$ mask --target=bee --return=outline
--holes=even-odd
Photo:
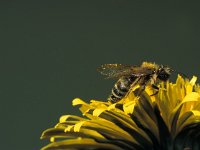
[[[111,93],[108,98],[108,99],[111,103],[115,103],[117,102],[126,96],[131,90],[134,86],[139,85],[140,85],[140,89],[138,93],[139,96],[142,91],[144,91],[147,84],[150,84],[152,88],[156,89],[158,91],[155,93],[151,95],[153,95],[157,94],[159,89],[156,85],[158,79],[161,81],[167,81],[170,77],[171,74],[173,70],[169,67],[161,65],[158,65],[154,63],[148,62],[144,62],[139,66],[128,65],[118,64],[105,64],[100,67],[97,69],[101,74],[106,76],[106,78],[116,78],[118,79],[113,88],[112,89]]]

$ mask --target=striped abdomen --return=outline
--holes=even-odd
[[[129,90],[131,85],[137,77],[136,77],[132,75],[132,76],[121,77],[115,84],[109,97],[108,96],[108,101],[111,101],[109,102],[114,103],[122,99],[126,94]]]

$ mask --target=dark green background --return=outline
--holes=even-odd
[[[72,109],[71,102],[73,98],[79,97],[87,101],[91,99],[98,99],[105,100],[110,91],[114,81],[106,80],[96,72],[96,68],[101,64],[112,63],[139,64],[145,60],[168,65],[179,71],[191,76],[194,74],[198,76],[200,72],[200,64],[199,60],[200,54],[200,15],[199,3],[192,1],[168,2],[132,0],[133,1],[120,0],[92,1],[83,0],[77,1],[27,1],[23,2],[19,1],[2,1],[0,3],[0,84],[1,144],[0,149],[5,150],[31,150],[38,149],[47,142],[39,140],[42,131],[47,128],[54,126],[57,122],[59,117],[64,114],[80,114],[77,107]]]

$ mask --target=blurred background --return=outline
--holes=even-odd
[[[47,141],[39,139],[42,131],[55,125],[61,115],[68,114],[80,115],[78,107],[71,107],[72,100],[77,97],[87,101],[94,99],[105,101],[115,81],[113,80],[105,80],[95,69],[102,64],[109,63],[116,63],[140,65],[144,61],[149,61],[169,65],[174,69],[189,76],[196,75],[200,77],[199,63],[200,51],[200,15],[199,2],[192,1],[185,3],[182,1],[178,3],[173,1],[167,2],[133,0],[135,1],[119,0],[93,1],[84,0],[67,1],[1,1],[0,4],[0,83],[1,147],[2,150],[34,150],[39,149],[47,143]]]

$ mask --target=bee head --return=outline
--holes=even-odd
[[[157,78],[163,81],[167,81],[168,80],[170,76],[172,71],[173,71],[171,68],[164,66],[161,65],[158,70],[157,73]]]

